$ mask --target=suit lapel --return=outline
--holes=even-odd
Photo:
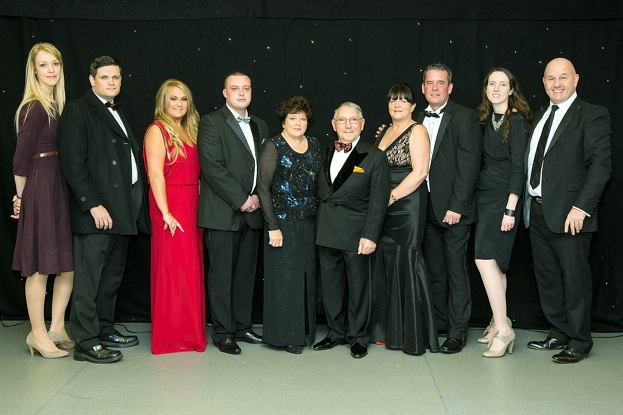
[[[255,150],[254,154],[259,155],[260,145],[260,140],[259,129],[257,123],[252,118],[250,122],[250,127],[252,132]]]
[[[124,139],[128,140],[128,138],[119,124],[109,110],[101,101],[92,91],[88,91],[85,98],[93,108],[96,114],[115,132]],[[127,121],[125,124],[127,130]]]
[[[327,184],[327,186],[332,192],[331,185],[332,184],[331,179],[330,168],[332,160],[334,153],[334,148],[332,147],[327,147],[325,151],[325,159],[323,168],[324,172],[324,176]]]
[[[438,151],[446,130],[452,118],[452,114],[451,109],[452,108],[448,109],[449,103],[445,110],[436,136],[434,148],[432,153],[431,160],[434,160],[436,155]]]
[[[550,143],[545,152],[546,153],[552,148],[564,131],[570,122],[580,109],[581,105],[578,97],[571,105],[565,114],[563,118],[557,128],[554,134]]]
[[[366,146],[361,145],[365,143],[360,143],[351,151],[351,155],[347,158],[345,162],[332,184],[332,191],[334,192],[338,190],[346,181],[353,173],[355,166],[360,165],[363,160],[368,154]],[[358,149],[362,149],[361,153]]]

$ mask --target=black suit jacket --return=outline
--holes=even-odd
[[[317,231],[316,244],[322,246],[348,251],[357,251],[360,239],[365,238],[378,243],[387,208],[390,193],[389,168],[385,153],[374,146],[360,139],[336,177],[335,181],[331,184],[330,167],[334,152],[334,147],[327,148],[323,157],[323,168],[318,178],[319,209],[317,216]]]
[[[552,232],[563,233],[565,221],[570,210],[574,206],[589,214],[584,221],[582,231],[587,232],[598,231],[598,203],[611,172],[610,117],[606,108],[585,102],[576,97],[557,128],[545,153],[542,174],[541,194],[543,199],[543,212],[546,224]],[[530,203],[532,198],[528,192],[529,183],[526,183],[525,222],[529,227]],[[547,107],[538,111],[533,120],[533,130],[546,111]],[[526,154],[526,167],[530,149],[529,145]],[[540,140],[532,135],[531,140]]]
[[[241,212],[240,208],[246,201],[252,190],[255,166],[255,162],[247,141],[236,119],[226,105],[222,108],[202,117],[200,122],[198,136],[198,151],[202,169],[201,180],[201,191],[199,201],[198,226],[206,228],[229,231],[235,231],[241,229],[243,215],[251,228],[263,228],[262,212],[258,209],[253,212]],[[269,137],[267,123],[251,114],[250,125],[253,135],[256,156],[259,160],[261,141]]]
[[[83,97],[68,102],[59,120],[58,129],[59,155],[62,169],[70,189],[70,208],[72,232],[81,234],[100,233],[127,235],[134,235],[138,232],[149,233],[150,227],[146,194],[147,186],[141,150],[121,110],[117,110],[129,135],[125,134],[109,110],[90,89]],[[112,228],[107,230],[97,229],[89,209],[101,205],[108,210],[113,222]],[[139,178],[133,189],[131,179],[131,161],[130,150],[137,164]]]
[[[483,142],[482,129],[475,111],[449,100],[445,108],[433,149],[429,171],[430,199],[435,216],[441,226],[451,226],[442,222],[447,210],[462,214],[459,224],[468,224],[476,222],[477,218],[475,195],[476,185],[480,169]],[[424,119],[424,112],[419,112],[417,118],[418,123],[422,123]]]

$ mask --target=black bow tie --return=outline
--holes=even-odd
[[[237,119],[238,122],[241,122],[250,123],[251,118],[250,117],[246,117],[238,116]]]
[[[433,111],[429,111],[425,110],[423,114],[427,117],[440,118],[440,114],[444,112],[445,108],[444,106],[444,108],[440,110],[439,114]]]
[[[110,108],[114,111],[116,111],[118,106],[121,104],[117,103],[112,103],[108,101],[105,104],[106,107]]]
[[[344,153],[348,153],[352,148],[352,143],[343,143],[339,141],[335,141],[334,144],[335,149],[338,151],[344,151]]]

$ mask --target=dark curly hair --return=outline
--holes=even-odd
[[[314,112],[313,107],[310,101],[306,98],[302,96],[291,96],[284,99],[278,104],[276,112],[277,114],[277,118],[282,125],[289,114],[295,114],[300,112],[304,112],[307,118],[308,124],[312,121],[314,116]]]

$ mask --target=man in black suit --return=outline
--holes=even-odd
[[[209,252],[210,263],[208,286],[212,319],[214,323],[213,340],[221,352],[238,355],[241,351],[236,340],[252,343],[262,343],[261,337],[252,331],[252,305],[257,259],[263,221],[256,189],[257,177],[257,162],[261,140],[268,138],[268,127],[264,121],[248,113],[247,108],[251,102],[252,92],[250,77],[240,72],[234,72],[226,77],[223,92],[226,103],[222,108],[203,117],[200,122],[198,136],[198,150],[202,169],[198,219],[199,226],[206,228],[205,242]]]
[[[592,279],[588,259],[592,235],[598,228],[598,202],[611,173],[610,116],[606,108],[581,101],[576,92],[579,77],[572,63],[565,58],[556,58],[546,65],[543,80],[545,90],[550,99],[550,105],[536,114],[533,120],[533,131],[527,156],[528,175],[525,220],[530,230],[535,273],[542,310],[551,328],[545,341],[532,341],[527,344],[529,348],[540,350],[565,349],[552,357],[557,363],[575,363],[587,357],[592,347],[591,328]]]
[[[74,360],[107,363],[121,360],[122,352],[105,347],[129,347],[138,344],[138,337],[121,335],[114,327],[114,319],[117,295],[124,272],[130,235],[150,232],[146,195],[146,184],[140,148],[115,100],[121,89],[121,69],[118,62],[110,56],[96,57],[91,64],[89,80],[92,88],[82,97],[72,101],[66,105],[58,125],[59,156],[63,172],[71,192],[70,201],[71,223],[74,240],[75,273],[70,320],[72,333],[76,340]]]
[[[327,148],[323,161],[323,170],[318,177],[318,190],[320,203],[317,219],[317,239],[318,251],[325,309],[329,331],[326,338],[314,345],[313,350],[326,350],[347,342],[351,344],[351,354],[355,359],[366,356],[369,339],[371,255],[375,251],[388,205],[390,194],[389,169],[385,154],[372,145],[359,139],[365,123],[360,106],[347,101],[336,109],[332,123],[338,138],[333,147]]]
[[[451,70],[443,63],[430,65],[424,70],[422,91],[429,105],[424,112],[418,114],[417,120],[428,129],[431,145],[430,167],[427,182],[430,194],[423,247],[430,278],[435,310],[435,320],[438,330],[447,332],[447,338],[440,348],[440,352],[449,354],[460,352],[465,344],[471,312],[471,297],[469,279],[466,264],[466,257],[471,225],[477,220],[475,193],[483,144],[482,139],[482,130],[475,111],[448,100],[453,88]]]

